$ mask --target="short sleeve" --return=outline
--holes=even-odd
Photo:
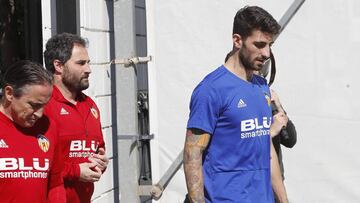
[[[194,128],[200,129],[212,135],[215,129],[217,121],[219,117],[221,102],[216,90],[208,84],[200,83],[193,92],[190,103],[190,112],[189,119],[187,125],[187,129]]]

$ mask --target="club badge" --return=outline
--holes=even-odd
[[[93,107],[91,107],[90,110],[93,116],[97,119],[98,119],[98,114],[97,110]]]
[[[38,141],[38,144],[41,150],[45,152],[47,152],[49,150],[50,144],[49,140],[43,135],[39,134],[37,137]]]
[[[269,107],[270,107],[271,103],[271,99],[270,96],[266,93],[264,93],[265,97],[266,100]]]

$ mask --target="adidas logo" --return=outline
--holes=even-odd
[[[8,148],[9,147],[2,138],[0,141],[0,148]]]
[[[237,105],[238,108],[242,108],[247,106],[247,104],[241,99],[240,99]]]
[[[60,115],[67,115],[70,113],[67,111],[63,108],[61,108],[60,113]]]

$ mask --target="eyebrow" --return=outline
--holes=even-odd
[[[76,60],[75,63],[80,64],[90,63],[90,60]]]
[[[46,104],[46,103],[39,102],[35,102],[29,101],[28,103],[33,107],[31,108],[36,108],[34,109],[40,108]]]

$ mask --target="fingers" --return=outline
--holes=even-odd
[[[89,158],[89,161],[93,162],[91,163],[96,163],[98,167],[102,170],[105,170],[108,164],[109,160],[107,156],[106,157],[104,148],[99,148],[98,150],[98,154],[94,154],[93,156]]]
[[[274,119],[275,123],[276,121],[280,123],[281,125],[286,127],[288,120],[288,119],[287,115],[282,112],[277,113],[279,114],[274,115]]]
[[[80,168],[80,181],[87,182],[94,182],[99,181],[100,178],[102,174],[101,170],[98,168],[96,163],[90,162],[92,163],[83,163],[79,164]]]
[[[103,158],[91,157],[88,160],[91,162],[97,164],[95,165],[101,169],[99,170],[104,170],[107,166],[108,162],[107,159]]]

